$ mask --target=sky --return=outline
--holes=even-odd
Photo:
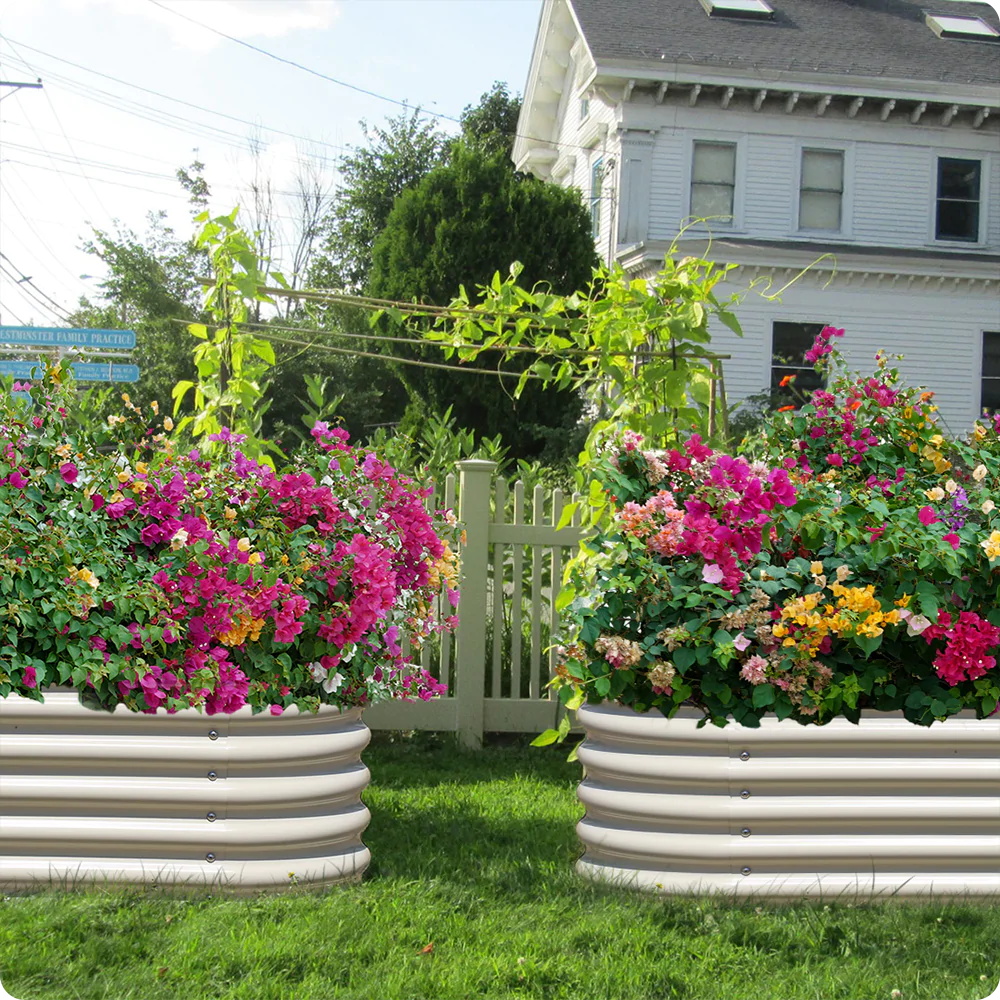
[[[169,223],[180,236],[194,232],[187,196],[174,177],[177,168],[201,159],[212,194],[210,210],[225,213],[244,200],[254,171],[253,142],[260,146],[260,162],[278,191],[290,191],[304,165],[319,172],[332,193],[336,187],[338,157],[364,141],[361,120],[375,126],[404,111],[399,102],[439,114],[442,131],[456,132],[455,119],[497,81],[505,81],[513,94],[524,90],[542,0],[27,0],[0,4],[0,81],[43,82],[42,89],[0,89],[0,325],[62,326],[81,296],[97,298],[104,265],[80,249],[94,228],[113,233],[119,226],[144,234],[149,212],[167,210]],[[291,243],[293,202],[283,197],[277,209]],[[246,47],[251,45],[341,82],[335,83]]]

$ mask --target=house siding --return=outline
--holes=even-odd
[[[774,321],[827,323],[845,330],[845,336],[837,345],[852,368],[870,372],[876,351],[905,355],[898,367],[909,384],[934,390],[941,419],[950,433],[961,434],[968,431],[979,412],[983,331],[1000,329],[1000,305],[994,292],[972,292],[949,281],[940,289],[936,280],[892,287],[822,287],[806,278],[784,292],[780,303],[768,301],[751,289],[735,311],[745,334],[740,339],[720,324],[711,324],[713,349],[733,357],[724,363],[725,385],[731,405],[769,386],[772,325]],[[720,295],[746,288],[750,281],[735,270],[735,280],[719,286]]]

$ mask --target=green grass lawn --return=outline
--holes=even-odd
[[[967,904],[775,904],[655,898],[584,884],[571,871],[578,850],[573,828],[581,812],[574,794],[580,766],[564,762],[565,751],[493,746],[476,753],[457,752],[451,743],[423,736],[410,740],[379,739],[364,755],[374,777],[365,798],[374,816],[365,838],[375,859],[363,884],[317,892],[299,890],[247,898],[222,898],[203,894],[161,895],[158,891],[38,893],[7,896],[0,905],[0,982],[18,1000],[499,1000],[666,1000],[890,1000],[898,989],[903,1000],[978,1000],[990,994],[1000,978],[1000,907],[996,901]]]

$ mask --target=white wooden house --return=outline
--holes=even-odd
[[[517,168],[580,190],[590,207],[600,254],[638,275],[654,274],[675,237],[693,219],[709,219],[684,230],[679,248],[738,266],[729,285],[734,288],[756,283],[737,312],[745,332],[742,341],[723,328],[713,331],[713,348],[733,356],[724,373],[731,401],[767,388],[787,370],[781,361],[802,354],[819,324],[846,328],[842,346],[852,364],[866,368],[878,348],[901,354],[908,381],[935,389],[943,418],[953,433],[965,431],[984,406],[1000,409],[1000,20],[989,3],[924,0],[544,0],[513,155]],[[758,294],[768,279],[772,293],[812,266],[776,300]]]

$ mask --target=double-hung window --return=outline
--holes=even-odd
[[[937,188],[935,230],[935,239],[943,241],[978,242],[980,237],[980,212],[982,173],[982,161],[977,159],[967,159],[940,157],[937,162]]]
[[[802,152],[799,200],[799,230],[842,231],[844,184],[844,152],[840,150],[804,148]]]
[[[771,395],[773,406],[800,405],[802,395],[808,396],[812,391],[824,387],[824,380],[804,358],[805,353],[812,348],[816,337],[827,324],[823,323],[773,322],[772,329],[771,379]]]
[[[713,224],[732,225],[734,217],[737,147],[735,143],[695,141],[693,151],[690,204],[690,215],[699,219],[706,219]]]
[[[980,401],[981,409],[994,413],[1000,413],[1000,332],[985,331],[983,335],[981,393]]]

